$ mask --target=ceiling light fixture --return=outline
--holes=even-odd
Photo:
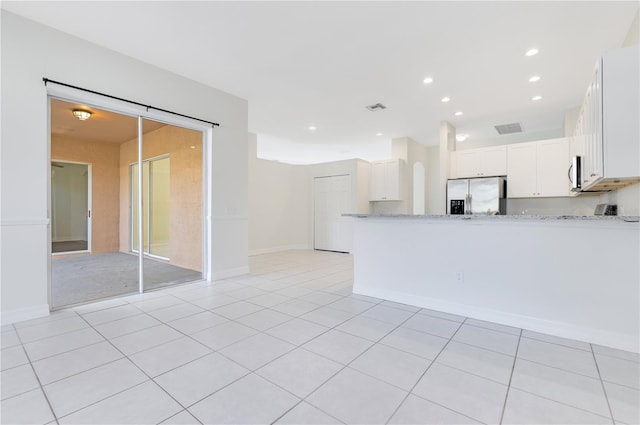
[[[86,120],[90,118],[92,114],[91,112],[84,110],[76,109],[72,111],[72,113],[76,119],[83,121]]]
[[[450,101],[451,99],[448,97],[443,97],[441,100],[441,102],[445,103]]]
[[[536,55],[539,52],[538,49],[533,48],[531,49],[530,49],[524,54],[528,57]]]
[[[317,127],[312,125],[313,126],[309,126],[308,129],[310,131],[314,131],[318,128]]]
[[[423,81],[424,84],[429,84],[433,82],[433,78],[429,77],[426,77]]]
[[[540,77],[536,75],[535,75],[531,77],[530,77],[528,81],[531,82],[536,82],[540,80]]]
[[[457,134],[456,137],[456,141],[461,142],[465,141],[467,139],[468,135],[466,134]]]
[[[457,116],[462,116],[463,114],[463,112],[459,111],[457,113],[456,111],[454,115]]]
[[[376,136],[381,136],[384,134],[382,132],[378,132],[377,134],[376,132]]]
[[[538,95],[535,96],[530,99],[533,101],[537,101],[542,99],[542,96]]]

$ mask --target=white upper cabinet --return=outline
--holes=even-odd
[[[569,196],[570,184],[568,177],[568,170],[570,165],[569,152],[569,142],[567,138],[561,138],[532,142],[507,145],[508,168],[507,173],[507,197],[512,198],[553,197],[560,197]]]
[[[537,196],[537,162],[536,158],[537,148],[535,141],[528,143],[522,143],[509,145],[507,151],[508,159],[507,182],[507,198],[533,197]]]
[[[640,103],[639,99],[640,85],[638,75],[640,75],[639,51],[636,45],[606,53],[596,65],[593,77],[588,87],[576,126],[574,140],[576,153],[582,156],[582,190],[591,190],[614,189],[640,180],[640,143],[639,139],[640,129]]]
[[[404,161],[397,159],[392,160],[376,161],[372,163],[371,171],[370,192],[369,201],[394,201],[401,200],[401,186]]]
[[[451,178],[466,178],[496,176],[504,176],[507,172],[507,150],[505,145],[491,147],[456,151],[451,153]]]
[[[570,182],[568,174],[570,165],[569,150],[569,139],[564,138],[541,141],[537,142],[537,184],[538,196],[557,197],[569,196],[570,190]]]

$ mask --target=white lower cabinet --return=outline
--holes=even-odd
[[[343,252],[350,252],[352,243],[352,217],[345,217],[341,215],[350,212],[351,198],[351,175],[339,175],[337,176],[318,177],[314,179],[314,249]]]
[[[507,198],[556,197],[562,197],[569,196],[570,190],[570,184],[568,174],[570,164],[569,153],[569,142],[567,138],[561,138],[532,142],[507,145]]]

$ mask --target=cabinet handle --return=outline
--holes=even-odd
[[[594,177],[597,175],[594,173],[589,176]]]

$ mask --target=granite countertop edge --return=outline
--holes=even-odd
[[[493,221],[508,220],[519,220],[528,221],[532,220],[545,221],[555,221],[572,220],[593,221],[640,222],[640,216],[570,216],[566,215],[558,216],[532,215],[423,215],[401,214],[366,214],[350,213],[341,215],[359,218],[396,218],[419,219],[446,220],[489,220]]]

